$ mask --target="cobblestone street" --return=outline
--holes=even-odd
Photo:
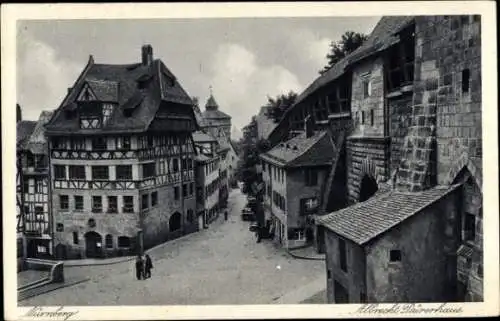
[[[237,189],[231,192],[229,199],[229,219],[225,222],[223,215],[206,230],[167,243],[150,251],[154,266],[152,278],[144,281],[135,280],[134,261],[102,266],[67,267],[64,272],[68,276],[88,276],[92,279],[88,282],[47,293],[18,303],[23,306],[42,305],[142,305],[207,304],[267,304],[277,300],[284,295],[324,277],[324,261],[296,260],[267,240],[257,243],[255,235],[248,230],[249,223],[241,221],[240,214],[245,202],[245,196]]]

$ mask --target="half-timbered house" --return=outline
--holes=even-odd
[[[17,125],[18,145],[18,184],[17,188],[18,192],[18,204],[20,216],[18,220],[18,232],[22,233],[22,237],[25,242],[23,247],[26,251],[26,257],[37,258],[50,257],[52,254],[52,233],[49,200],[49,175],[47,142],[45,136],[44,126],[50,119],[52,112],[45,111],[41,113],[38,121],[22,121]]]
[[[120,65],[95,63],[92,56],[46,127],[50,151],[51,184],[53,188],[52,206],[55,229],[56,256],[61,257],[100,257],[135,253],[193,230],[196,205],[194,194],[194,148],[191,134],[197,127],[190,97],[181,86],[175,76],[160,59],[153,59],[153,48],[146,44],[142,49],[142,62]]]

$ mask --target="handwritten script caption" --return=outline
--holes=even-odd
[[[30,319],[51,320],[67,320],[80,312],[78,311],[72,311],[66,310],[66,308],[62,306],[56,308],[38,307],[34,307],[26,313],[22,315],[23,319]]]

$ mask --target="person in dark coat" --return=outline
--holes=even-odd
[[[145,256],[145,278],[150,278],[151,276],[151,269],[153,268],[152,261],[149,255],[147,253]]]
[[[228,213],[226,210],[224,213],[225,220],[227,221],[228,219]]]
[[[144,261],[141,255],[138,255],[136,259],[135,266],[136,270],[136,274],[137,280],[141,280],[143,278],[144,272]]]

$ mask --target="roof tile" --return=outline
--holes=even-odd
[[[317,224],[321,225],[334,232],[362,246],[379,235],[398,225],[404,221],[440,199],[457,188],[459,185],[452,186],[438,186],[424,191],[413,193],[406,193],[393,190],[386,192],[380,192],[366,201],[317,218]]]

